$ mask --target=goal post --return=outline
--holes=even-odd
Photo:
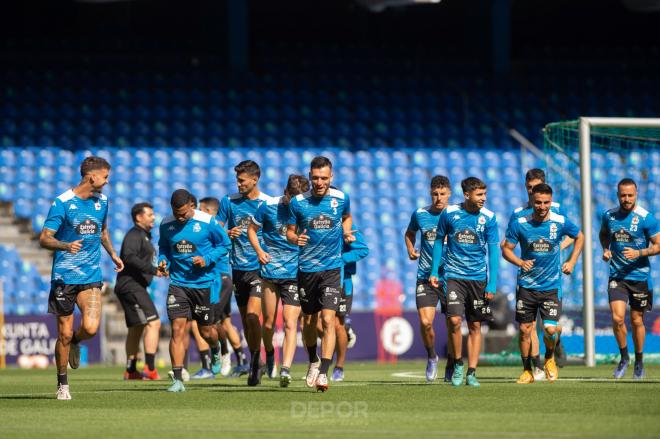
[[[579,122],[579,161],[581,192],[582,228],[585,240],[585,247],[583,253],[583,303],[585,366],[592,367],[596,366],[595,355],[595,317],[594,294],[594,277],[592,224],[593,214],[592,204],[591,147],[591,136],[593,128],[660,128],[660,118],[621,118],[599,117],[580,117]]]

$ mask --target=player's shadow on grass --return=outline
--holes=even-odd
[[[0,400],[28,400],[32,399],[45,400],[55,400],[54,396],[48,395],[11,395],[1,396],[0,394]]]

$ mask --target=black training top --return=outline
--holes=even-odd
[[[125,266],[123,271],[117,274],[117,279],[115,288],[115,292],[119,294],[137,289],[144,290],[151,282],[156,272],[156,268],[154,264],[155,258],[155,249],[151,242],[151,234],[138,226],[134,226],[125,236],[122,244],[120,256]]]

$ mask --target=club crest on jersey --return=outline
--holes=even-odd
[[[193,232],[196,233],[201,231],[201,225],[199,223],[195,223],[192,229]]]
[[[76,232],[80,235],[93,235],[97,233],[98,229],[98,225],[93,221],[89,219],[87,219],[78,224],[76,228]]]
[[[476,244],[478,241],[478,237],[473,231],[468,229],[464,229],[455,233],[454,237],[459,244]]]
[[[96,211],[101,210],[101,205],[99,201],[97,201],[94,205]]]
[[[196,251],[196,246],[192,243],[186,240],[182,240],[176,243],[175,244],[175,248],[177,253],[182,254],[190,254]]]
[[[484,216],[480,216],[478,220],[478,223],[483,225],[484,224],[486,223],[486,218]]]
[[[557,225],[554,223],[553,222],[550,226],[550,232],[554,233],[557,232]]]
[[[333,221],[331,217],[321,214],[314,218],[309,221],[309,228],[316,230],[325,230],[332,229],[333,225]]]
[[[333,198],[332,198],[330,202],[330,206],[333,208],[334,208],[338,207],[338,203],[337,199]]]
[[[634,215],[631,222],[634,226],[635,225],[639,223],[639,217],[635,215],[635,217]]]

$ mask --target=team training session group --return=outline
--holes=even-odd
[[[368,255],[368,244],[351,215],[350,195],[333,186],[333,162],[318,155],[300,175],[290,174],[281,194],[267,195],[259,190],[260,165],[248,159],[235,165],[237,192],[218,199],[210,194],[193,194],[181,187],[171,194],[171,212],[161,212],[157,243],[151,240],[156,215],[148,199],[134,205],[130,213],[135,226],[125,234],[119,254],[113,247],[107,218],[110,201],[102,190],[110,180],[112,165],[102,157],[89,156],[80,163],[81,182],[54,199],[39,237],[41,246],[54,252],[48,310],[57,320],[58,337],[56,345],[57,400],[71,400],[67,369],[80,366],[80,342],[95,337],[101,322],[102,293],[101,246],[112,259],[117,273],[114,290],[124,310],[127,329],[125,380],[160,380],[155,363],[161,319],[147,289],[155,276],[169,278],[166,311],[171,324],[169,392],[184,392],[187,380],[247,375],[247,386],[260,386],[263,374],[287,388],[295,378],[291,372],[300,327],[308,364],[305,386],[325,393],[332,382],[343,381],[346,352],[356,336],[349,325],[356,263]],[[412,212],[401,249],[419,264],[415,289],[420,332],[428,357],[425,374],[428,382],[437,380],[439,362],[433,325],[439,303],[447,328],[447,359],[443,380],[454,386],[480,386],[476,371],[481,347],[481,324],[492,319],[490,302],[496,293],[500,257],[519,268],[514,306],[523,370],[517,384],[557,380],[561,345],[562,278],[572,275],[586,242],[575,218],[568,218],[541,169],[527,170],[524,182],[529,202],[511,212],[504,237],[499,236],[497,216],[487,208],[487,183],[473,176],[460,181],[462,193],[452,196],[450,179],[437,174],[429,182],[428,204]],[[619,206],[598,206],[601,217],[598,249],[594,249],[609,265],[608,295],[615,338],[621,352],[612,378],[623,379],[630,362],[625,321],[628,308],[634,349],[633,379],[643,379],[644,314],[654,304],[650,284],[650,257],[660,253],[660,229],[653,213],[637,204],[637,184],[625,177],[614,188]],[[280,300],[284,332],[279,369],[275,362],[274,328]],[[199,349],[202,368],[191,376],[187,368],[191,333]],[[239,333],[230,321],[232,294],[237,305],[250,358],[244,352]],[[144,369],[136,369],[140,342],[144,344]],[[462,352],[464,319],[467,326],[467,356]],[[74,325],[74,306],[80,310],[80,325]],[[543,361],[540,356],[540,337],[546,349]]]

